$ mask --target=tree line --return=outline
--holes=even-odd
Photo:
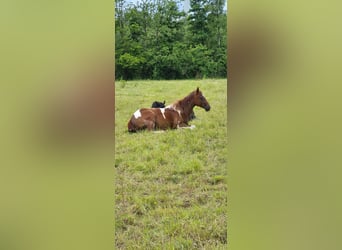
[[[190,0],[190,10],[186,12],[180,9],[180,0],[141,0],[134,4],[129,4],[124,0],[115,0],[115,41],[116,79],[186,79],[211,77],[215,78],[226,77],[227,68],[226,61],[226,12],[224,8],[225,0]]]

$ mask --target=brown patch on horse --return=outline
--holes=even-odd
[[[176,129],[179,124],[181,119],[176,111],[172,109],[167,108],[163,109],[159,108],[143,108],[138,110],[142,116],[137,117],[133,114],[128,124],[128,132],[135,132],[139,130],[143,130],[145,129],[150,130],[163,129],[161,130],[170,129]]]

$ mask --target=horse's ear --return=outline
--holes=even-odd
[[[199,92],[199,87],[197,87],[196,92],[197,95]]]

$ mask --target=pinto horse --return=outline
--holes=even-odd
[[[208,111],[210,110],[210,106],[208,102],[198,87],[197,89],[182,99],[175,102],[169,105],[164,108],[142,108],[137,110],[132,116],[128,124],[128,132],[136,132],[140,130],[156,130],[161,129],[161,130],[182,128],[191,126],[187,123],[190,121],[190,117],[194,107],[198,106]]]

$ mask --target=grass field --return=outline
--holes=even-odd
[[[207,79],[205,80],[148,81],[117,81],[115,87],[116,95],[115,106],[115,249],[227,249],[227,243],[227,99],[226,79]],[[169,130],[164,133],[158,133],[144,132],[131,134],[127,133],[127,123],[134,111],[142,107],[148,107],[156,100],[161,101],[166,100],[166,105],[184,97],[199,86],[211,106],[209,113],[196,106],[194,110],[197,118],[189,123],[195,125],[196,129]]]

